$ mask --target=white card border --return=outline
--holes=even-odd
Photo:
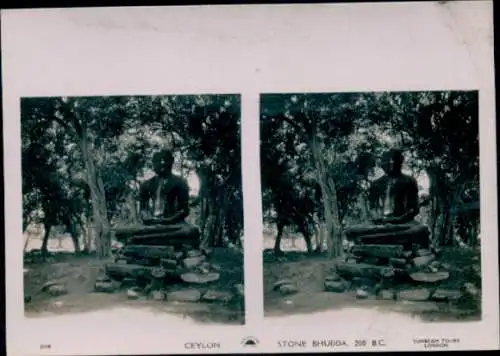
[[[230,93],[242,94],[242,130],[245,224],[245,278],[246,326],[195,327],[206,340],[220,340],[224,347],[215,352],[260,352],[295,351],[277,349],[277,339],[319,337],[322,331],[337,338],[375,337],[374,332],[357,325],[358,335],[349,335],[356,327],[345,321],[333,324],[314,318],[309,327],[267,323],[263,317],[261,236],[262,232],[258,140],[259,94],[271,92],[315,92],[480,89],[481,204],[483,293],[483,320],[477,323],[447,324],[422,324],[421,328],[405,330],[398,325],[385,325],[386,350],[416,350],[408,334],[419,333],[430,336],[446,329],[447,336],[464,338],[457,348],[480,349],[498,346],[498,265],[495,122],[495,108],[492,31],[492,5],[490,1],[464,2],[435,3],[335,4],[262,6],[229,6],[158,8],[132,8],[13,10],[2,11],[2,63],[4,106],[4,142],[6,209],[6,251],[21,251],[21,240],[11,236],[21,231],[19,98],[23,96]],[[101,321],[99,325],[111,331],[98,335],[95,324],[40,326],[22,316],[22,254],[6,253],[6,307],[8,351],[19,353],[40,353],[39,344],[48,343],[55,345],[49,354],[180,353],[196,353],[202,350],[186,350],[184,342],[193,338],[193,328],[174,327],[166,333],[145,334],[148,325],[127,325],[128,332],[119,331],[125,320]],[[241,349],[240,340],[247,336],[256,336],[261,342],[255,350]],[[65,341],[49,340],[65,332]]]

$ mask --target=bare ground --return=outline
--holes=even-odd
[[[228,304],[206,303],[187,303],[149,300],[145,297],[135,300],[128,300],[125,290],[119,290],[114,293],[100,293],[94,292],[95,281],[105,263],[109,262],[90,256],[75,255],[74,253],[61,252],[52,254],[44,261],[36,261],[32,263],[25,263],[24,284],[25,306],[25,316],[31,317],[77,313],[104,310],[119,307],[144,308],[154,313],[166,313],[191,317],[200,323],[244,324],[244,309],[242,301]],[[220,280],[204,287],[192,286],[202,292],[209,289],[222,290],[233,290],[234,284],[243,283],[243,260],[242,255],[228,249],[215,249],[210,261],[217,264],[221,267]],[[68,291],[66,295],[55,297],[49,295],[42,290],[42,286],[49,281],[57,281],[64,282]],[[171,285],[167,292],[182,289],[182,285]]]
[[[454,304],[433,301],[417,302],[385,300],[380,300],[373,296],[361,300],[356,298],[356,292],[351,290],[343,293],[324,292],[324,285],[325,277],[334,269],[335,261],[330,260],[324,255],[309,256],[303,252],[295,251],[287,252],[281,257],[275,257],[270,250],[264,250],[264,303],[265,317],[272,317],[296,314],[305,314],[351,307],[377,309],[403,313],[418,317],[425,321],[473,321],[481,318],[481,310],[480,299],[476,301],[467,300],[463,302]],[[450,278],[441,284],[440,288],[460,290],[464,283],[471,282],[480,289],[481,285],[479,251],[466,250],[456,248],[444,250],[439,260],[447,269],[450,273]],[[273,289],[275,282],[283,279],[292,280],[298,288],[299,292],[292,295],[284,296]],[[407,288],[412,286],[402,285],[398,288]]]

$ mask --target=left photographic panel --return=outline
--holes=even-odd
[[[244,325],[243,216],[240,135],[240,94],[218,95],[111,96],[59,97],[21,97],[22,195],[22,224],[24,240],[24,314],[27,318],[42,314],[44,319],[63,314],[69,321],[78,322],[81,312],[108,315],[129,313],[134,318],[162,315],[173,327],[196,324]]]

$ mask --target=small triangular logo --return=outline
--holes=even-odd
[[[248,346],[252,346],[253,347],[257,345],[258,344],[258,340],[256,338],[252,337],[247,337],[242,340],[242,345],[246,347]]]

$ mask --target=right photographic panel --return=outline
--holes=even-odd
[[[264,317],[275,317],[296,314],[308,314],[354,308],[366,308],[367,313],[400,313],[399,320],[460,322],[481,319],[480,193],[479,174],[478,91],[410,91],[406,92],[366,92],[261,94],[260,99],[261,180],[263,216]]]

